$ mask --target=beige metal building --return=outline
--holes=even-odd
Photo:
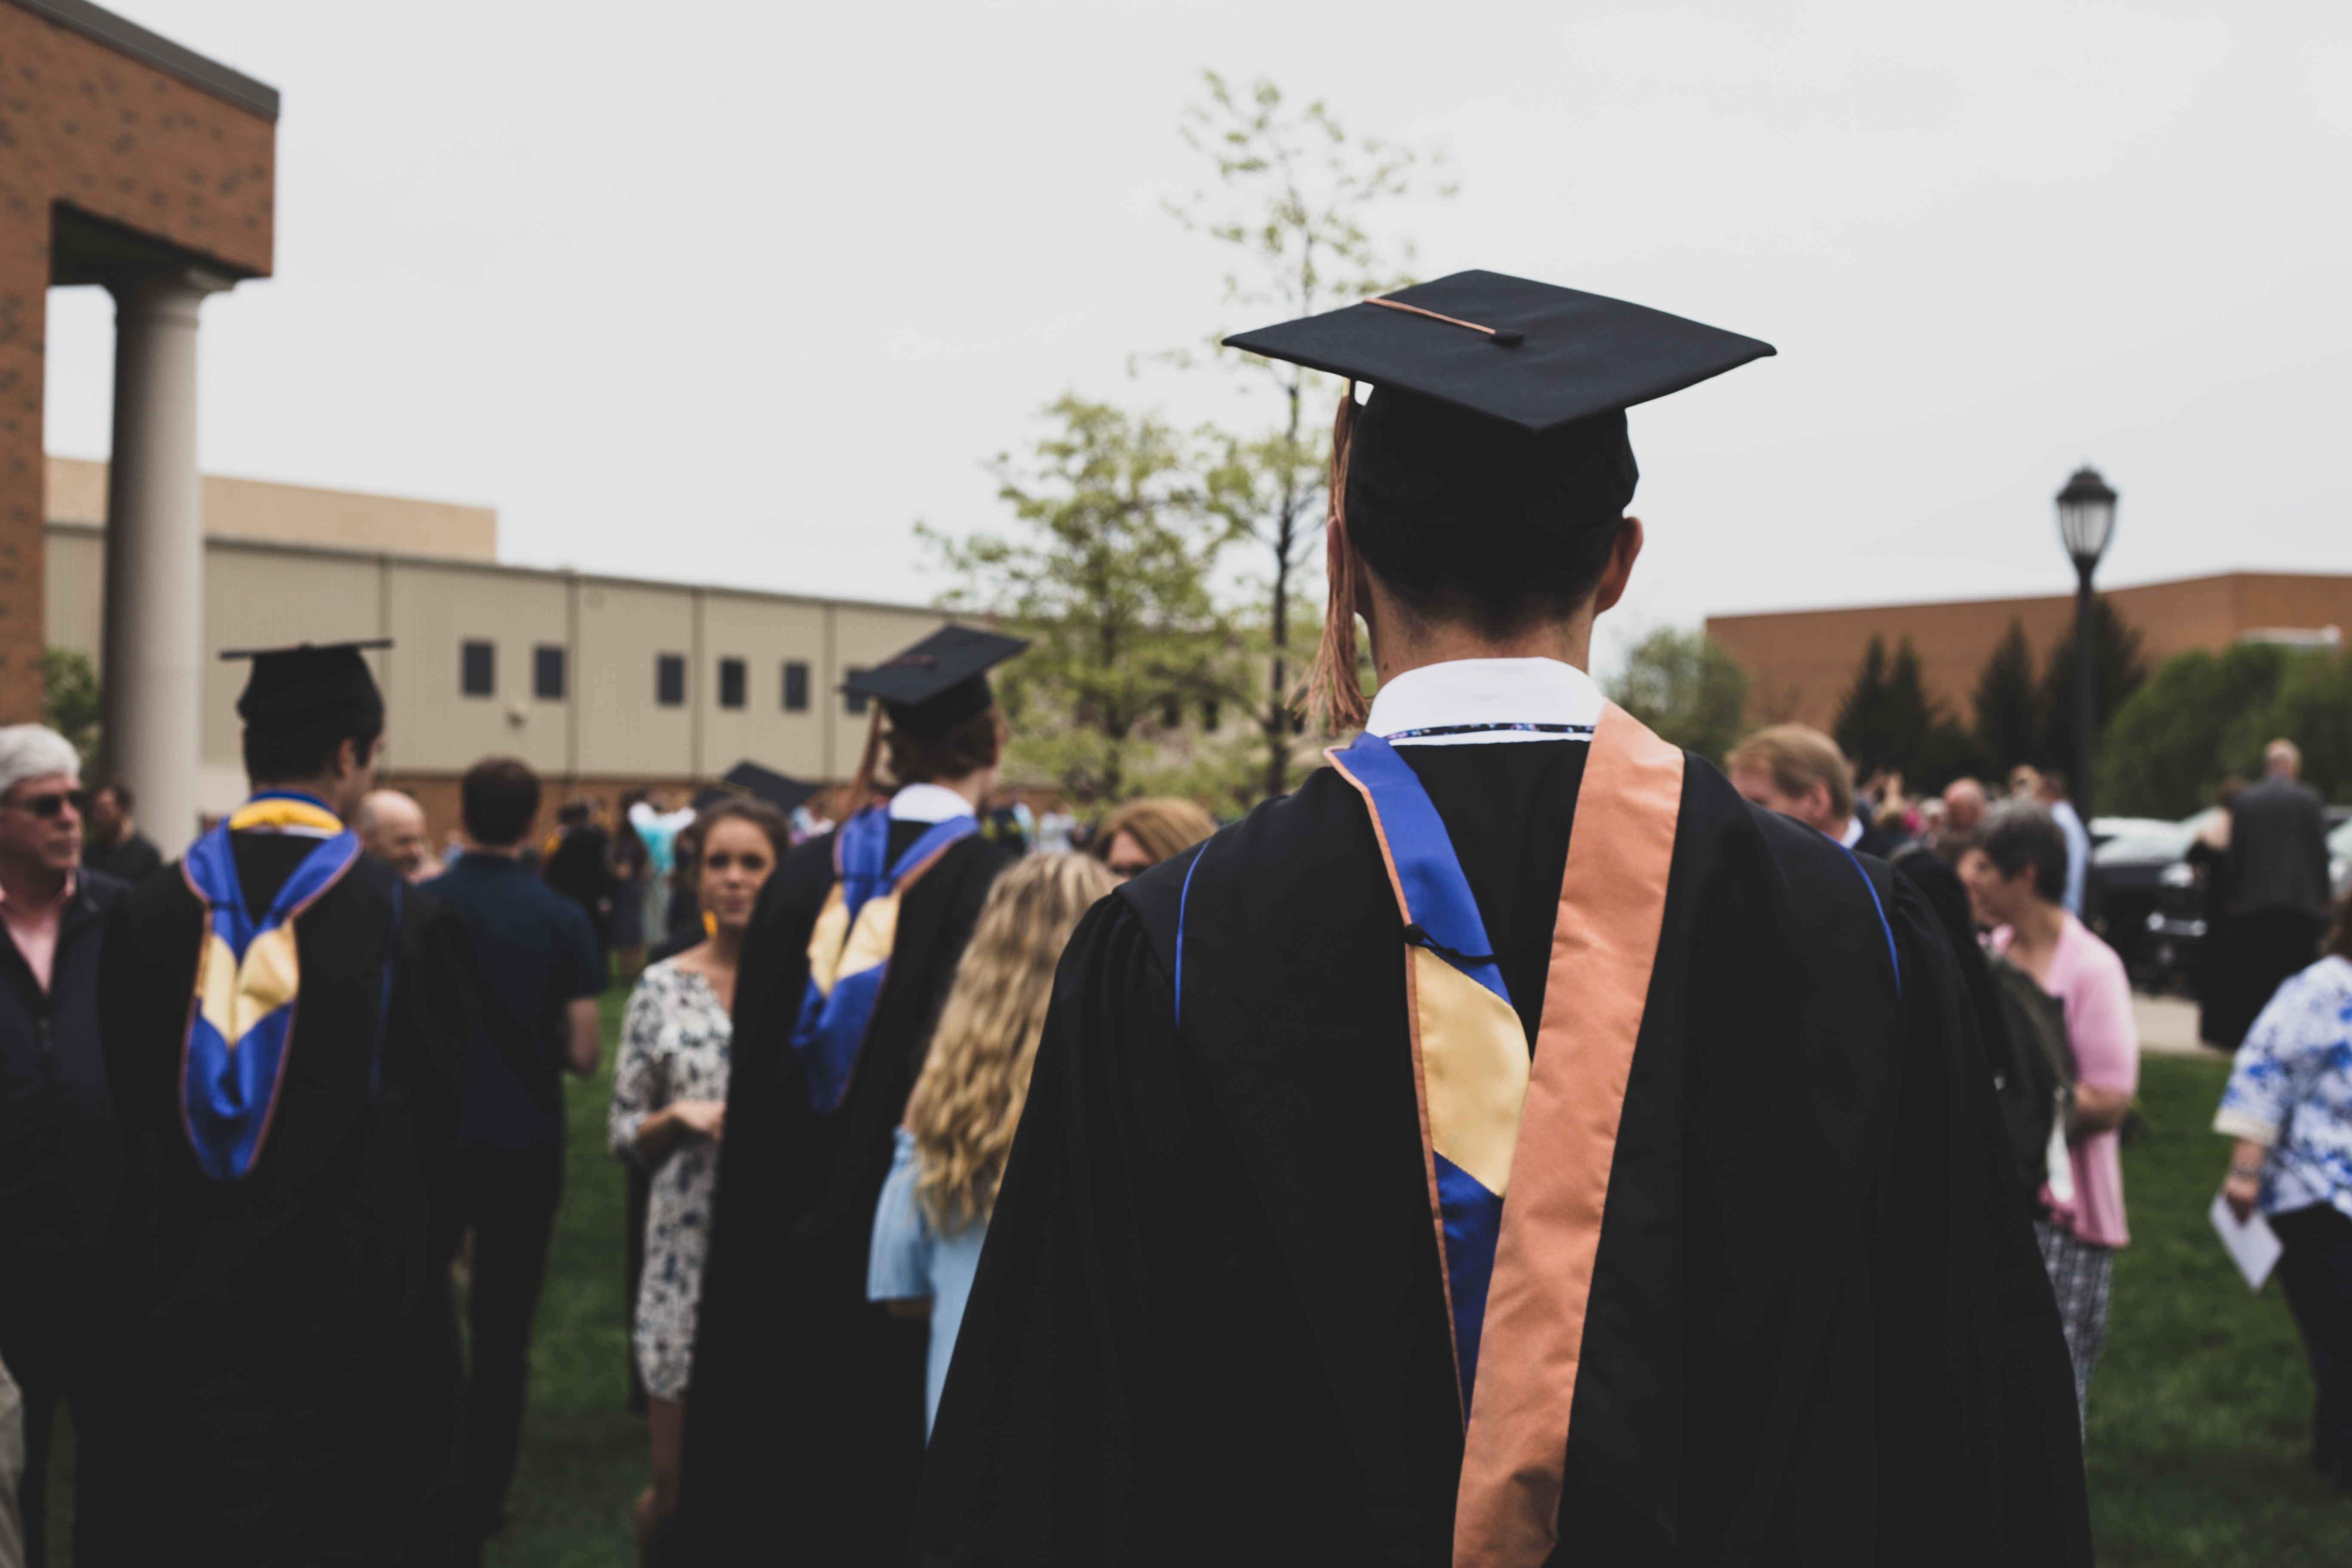
[[[550,779],[551,798],[575,790],[611,799],[630,786],[682,786],[714,776],[746,757],[800,777],[839,782],[855,771],[869,720],[836,689],[846,672],[875,663],[945,623],[941,613],[919,607],[649,582],[499,564],[494,510],[209,477],[203,481],[205,647],[391,637],[395,647],[371,657],[387,698],[386,775],[425,801],[436,835],[456,820],[455,780],[484,754],[518,754]],[[52,457],[48,463],[47,618],[48,644],[101,658],[106,466]],[[205,660],[199,810],[223,812],[244,797],[234,704],[245,668]],[[196,825],[146,822],[147,828],[173,853]]]

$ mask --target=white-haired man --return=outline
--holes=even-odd
[[[2324,810],[2319,795],[2300,782],[2301,752],[2293,742],[2281,737],[2264,747],[2265,779],[2238,794],[2229,805],[2230,829],[2222,876],[2222,931],[2215,949],[2205,1013],[2205,1032],[2210,1043],[2234,1050],[2281,983],[2316,959],[2331,891]]]
[[[110,1286],[103,1247],[121,1181],[121,1142],[100,1052],[98,1012],[100,959],[106,917],[123,884],[80,868],[84,799],[74,746],[51,729],[29,724],[0,728],[0,1354],[21,1385],[25,1455],[20,1483],[27,1562],[45,1562],[49,1442],[59,1405],[71,1404],[78,1439],[77,1554],[85,1562],[102,1556],[94,1542],[110,1515],[100,1500],[110,1476],[109,1447],[114,1429],[107,1327],[121,1298]]]

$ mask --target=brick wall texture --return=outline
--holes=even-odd
[[[1907,637],[1918,653],[1927,692],[1964,721],[1973,717],[1973,694],[1979,674],[2013,619],[2022,624],[2039,667],[2073,622],[2075,601],[2069,595],[1709,617],[1706,630],[1744,668],[1751,680],[1747,717],[1752,722],[1801,721],[1828,730],[1874,636],[1883,638],[1890,653]],[[2122,588],[2105,594],[2126,623],[2139,630],[2151,668],[2174,654],[2197,647],[2219,651],[2255,630],[2336,628],[2352,641],[2352,575],[2239,573]]]
[[[55,210],[64,204],[239,276],[267,275],[273,260],[275,137],[271,122],[0,0],[0,722],[37,718],[43,640],[44,348]]]

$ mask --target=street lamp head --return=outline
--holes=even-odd
[[[2111,543],[2118,496],[2095,469],[2087,465],[2077,469],[2056,497],[2060,533],[2065,549],[2079,569],[2086,572],[2095,565]]]

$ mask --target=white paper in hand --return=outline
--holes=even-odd
[[[2223,1195],[2216,1194],[2210,1212],[2210,1221],[2252,1290],[2259,1291],[2281,1256],[2284,1247],[2259,1212],[2241,1225]]]

